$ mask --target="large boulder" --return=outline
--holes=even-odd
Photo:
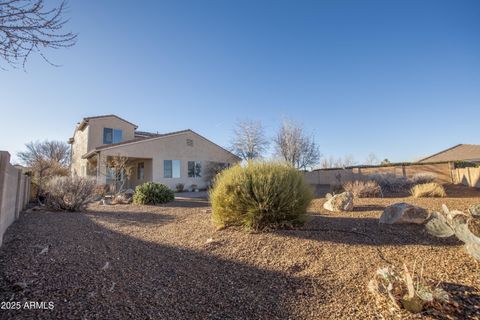
[[[327,196],[327,200],[324,204],[323,206],[326,210],[333,211],[352,211],[354,206],[353,199],[353,194],[350,192],[343,192],[343,193],[331,196]]]
[[[389,224],[402,224],[406,223],[421,224],[425,223],[429,215],[427,210],[423,208],[415,206],[411,204],[402,202],[391,205],[385,208],[379,220],[380,223]]]

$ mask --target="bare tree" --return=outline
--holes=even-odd
[[[365,161],[365,164],[370,165],[376,165],[380,162],[376,155],[374,153],[370,153],[367,157]]]
[[[276,147],[277,155],[287,162],[299,169],[305,170],[311,168],[319,162],[320,157],[320,153],[318,145],[315,142],[313,137],[306,135],[303,128],[289,120],[285,120],[279,130],[274,140]]]
[[[344,156],[342,166],[344,167],[348,167],[353,166],[357,163],[353,155],[349,154]]]
[[[349,154],[350,155],[345,155],[342,159],[341,157],[337,158],[331,156],[328,158],[324,158],[322,159],[320,167],[323,168],[343,168],[351,166],[355,166],[356,162],[353,156],[354,155]]]
[[[328,157],[330,158],[326,158],[326,157],[322,159],[320,167],[323,168],[338,168],[343,167],[343,162],[341,158],[336,158],[333,156]]]
[[[65,3],[63,1],[56,7],[50,9],[45,7],[45,0],[0,0],[0,56],[10,65],[15,66],[21,63],[24,69],[27,61],[31,53],[39,54],[44,60],[53,65],[44,55],[43,49],[49,48],[56,49],[73,46],[76,42],[77,35],[70,32],[63,32],[62,29],[68,20],[64,19]]]
[[[260,121],[243,120],[236,123],[234,130],[234,136],[231,142],[231,149],[233,153],[245,160],[249,160],[259,158],[263,156],[267,149],[269,142],[266,137],[264,128]]]
[[[32,170],[32,181],[37,187],[37,197],[43,197],[43,186],[48,179],[54,176],[61,175],[68,175],[68,167],[70,159],[70,148],[67,143],[60,141],[45,141],[41,142],[37,141],[26,144],[26,151],[20,152],[17,155],[21,162]]]
[[[114,194],[118,194],[126,189],[126,184],[130,178],[133,174],[134,170],[134,164],[130,158],[124,156],[118,155],[110,156],[103,159],[102,163],[107,169],[106,175],[109,180],[110,178],[110,191]]]

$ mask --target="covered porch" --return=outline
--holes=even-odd
[[[148,182],[153,180],[152,168],[153,162],[152,158],[131,157],[127,157],[119,155],[103,155],[99,152],[88,159],[87,173],[88,175],[96,178],[97,184],[109,186],[110,191],[117,192],[128,189],[135,189],[135,187],[143,183]]]

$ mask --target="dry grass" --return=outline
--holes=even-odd
[[[355,181],[351,181],[344,184],[343,187],[344,190],[350,192],[357,198],[365,198],[382,197],[382,190],[379,184],[373,180],[367,181],[361,181],[357,180]]]
[[[480,192],[459,188],[447,194],[456,194],[456,198],[378,198],[356,199],[354,212],[332,213],[321,208],[325,199],[315,199],[310,207],[311,221],[299,230],[279,230],[268,233],[246,233],[240,228],[230,228],[219,231],[212,226],[208,203],[200,201],[178,201],[158,206],[119,205],[115,206],[90,206],[88,213],[40,212],[24,213],[7,231],[0,253],[0,301],[54,301],[55,310],[1,310],[3,319],[31,318],[74,319],[82,318],[117,319],[380,319],[382,314],[367,291],[368,282],[377,269],[389,265],[400,267],[405,263],[409,266],[424,264],[423,274],[454,296],[464,296],[458,302],[460,307],[455,309],[455,319],[480,318],[480,287],[479,264],[467,254],[455,239],[441,239],[430,236],[418,225],[379,226],[378,219],[385,206],[404,201],[432,210],[441,210],[442,202],[451,208],[466,210],[473,204],[480,203]],[[412,315],[396,311],[396,319],[438,319],[434,314]],[[14,283],[25,281],[27,289],[20,289]]]
[[[432,183],[418,184],[411,188],[411,192],[412,196],[416,198],[431,197],[446,197],[446,192],[443,186],[437,183],[431,182]]]

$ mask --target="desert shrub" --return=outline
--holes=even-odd
[[[419,313],[423,311],[443,315],[448,312],[447,310],[456,309],[450,307],[450,295],[444,290],[438,286],[439,282],[435,282],[425,277],[423,270],[423,265],[419,272],[415,273],[415,264],[411,273],[405,264],[402,271],[400,271],[392,266],[383,267],[377,270],[374,276],[368,283],[368,291],[375,297],[375,301],[383,314],[387,309],[390,312],[403,309],[412,313]],[[391,315],[386,318],[392,318]]]
[[[165,185],[153,182],[147,182],[143,184],[136,187],[135,192],[133,196],[133,204],[160,204],[175,200],[174,199],[174,192]]]
[[[175,189],[176,187],[176,192],[183,192],[184,188],[184,184],[182,183],[178,183],[177,185],[176,183]]]
[[[382,196],[382,190],[380,186],[377,182],[372,180],[366,181],[361,181],[358,180],[354,181],[350,181],[342,185],[344,190],[352,193],[354,197],[361,198],[369,198],[378,197]]]
[[[383,193],[397,193],[404,192],[410,189],[412,185],[412,181],[407,178],[402,176],[397,176],[391,173],[386,173],[384,174],[373,174],[369,176],[369,179],[374,181],[378,183],[381,188]]]
[[[415,198],[424,197],[445,197],[446,195],[445,188],[444,190],[443,186],[437,183],[432,182],[432,183],[421,184],[415,185],[415,186],[411,188],[411,193]]]
[[[411,179],[413,185],[429,183],[434,182],[436,179],[436,174],[428,172],[421,172],[423,173],[418,173],[413,175]]]
[[[245,166],[236,165],[219,173],[214,182],[213,188],[209,193],[213,211],[212,216],[213,223],[218,227],[224,227],[234,225],[240,225],[252,230],[262,230],[270,228],[299,225],[304,223],[307,217],[306,212],[312,198],[312,190],[304,181],[303,174],[294,168],[285,164],[272,162],[250,162]]]
[[[59,176],[51,179],[47,184],[45,190],[47,194],[46,201],[48,206],[56,210],[77,211],[83,210],[89,202],[90,202],[95,198],[96,184],[95,179],[91,178],[75,176]]]

